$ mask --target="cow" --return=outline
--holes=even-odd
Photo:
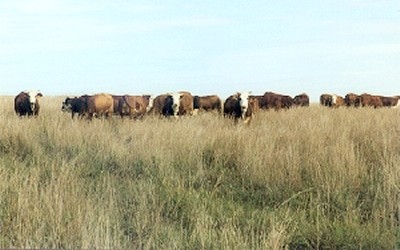
[[[242,119],[244,123],[249,123],[254,115],[253,111],[255,104],[255,98],[250,98],[250,96],[251,92],[238,92],[235,94],[230,96],[225,100],[224,105],[224,116],[226,117],[233,118],[236,122],[240,119]]]
[[[396,96],[390,97],[382,96],[381,98],[383,106],[386,107],[393,107],[397,106],[399,99],[400,98]]]
[[[321,94],[320,97],[320,105],[328,107],[332,107],[332,95],[328,94]]]
[[[88,110],[87,103],[86,101],[88,96],[82,96],[80,97],[69,98],[68,96],[62,104],[62,108],[61,108],[63,112],[71,112],[72,114],[72,119],[74,118],[75,114],[78,114],[78,118],[83,118],[85,114]]]
[[[195,113],[196,113],[200,110],[209,111],[216,111],[219,113],[221,113],[222,109],[221,111],[222,104],[221,100],[217,95],[199,96],[197,96],[197,95],[193,97],[193,108]]]
[[[293,98],[293,102],[294,106],[304,107],[308,107],[310,104],[309,96],[305,93],[301,93],[303,94],[297,95]]]
[[[349,93],[345,96],[344,100],[347,107],[357,107],[361,106],[361,99],[359,95],[353,93]]]
[[[161,115],[166,117],[175,115],[174,114],[174,112],[172,108],[173,104],[173,97],[169,94],[162,94],[155,97],[152,103],[152,106],[148,112],[151,114],[156,115]]]
[[[151,107],[153,105],[152,96],[148,95],[136,96],[126,95],[121,98],[120,97],[117,108],[117,112],[121,117],[126,116],[128,116],[132,118],[140,118],[144,116],[148,111]]]
[[[372,107],[376,108],[383,107],[383,103],[381,97],[381,96],[372,95],[365,93],[360,96],[361,104],[364,107]]]
[[[39,102],[39,98],[43,96],[39,91],[25,91],[21,92],[15,97],[14,102],[14,108],[16,113],[20,116],[28,115],[29,116],[38,116],[39,114],[40,107]]]
[[[331,106],[335,108],[342,107],[340,106],[345,106],[345,101],[343,97],[335,94],[333,94],[332,97],[332,104]]]
[[[260,109],[273,109],[277,110],[285,108],[287,109],[294,105],[293,98],[289,97],[291,96],[278,94],[271,92],[265,92],[263,96],[257,98],[259,103]]]
[[[99,117],[103,115],[107,118],[111,116],[114,110],[114,102],[112,97],[110,94],[100,93],[102,94],[98,94],[91,96],[82,96],[87,104],[87,109],[86,113],[88,114],[88,119],[90,120],[92,119],[93,115],[95,115]]]

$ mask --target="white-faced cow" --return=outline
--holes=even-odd
[[[239,92],[235,94],[230,96],[225,100],[224,105],[224,116],[229,117],[235,119],[236,122],[240,119],[241,119],[246,123],[250,122],[253,116],[253,111],[255,103],[256,98],[250,98],[250,96],[251,92]]]
[[[31,116],[31,115],[35,116],[39,115],[40,106],[39,103],[39,98],[43,96],[39,91],[26,91],[20,93],[15,97],[14,102],[14,107],[15,111],[18,115],[22,116],[26,115]]]

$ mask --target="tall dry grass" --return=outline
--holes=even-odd
[[[61,112],[61,97],[43,97],[41,115],[36,118],[19,118],[13,113],[13,97],[0,97],[0,248],[66,248],[219,249],[297,249],[306,248],[391,249],[399,247],[400,179],[400,111],[393,109],[329,109],[316,106],[279,112],[258,113],[249,126],[234,123],[215,114],[203,114],[196,117],[186,117],[178,120],[149,117],[140,121],[125,120],[115,117],[111,120],[71,120],[70,115]]]

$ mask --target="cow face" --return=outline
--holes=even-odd
[[[251,93],[252,92],[241,92],[243,93],[239,93],[240,97],[240,102],[241,114],[242,118],[244,118],[247,111],[249,107],[249,97]]]
[[[64,112],[70,112],[72,111],[72,107],[71,100],[70,98],[66,98],[66,99],[62,104],[61,110]]]
[[[149,97],[149,102],[147,107],[146,108],[146,112],[148,112],[152,109],[154,105],[154,101],[155,97],[156,96],[152,95]]]
[[[37,101],[39,97],[42,97],[42,94],[38,91],[31,91],[27,92],[27,93],[29,97],[30,106],[32,111],[36,109]]]
[[[173,113],[175,117],[179,115],[178,114],[180,106],[180,100],[183,95],[182,93],[174,93],[169,95],[173,96],[172,97],[172,107]]]

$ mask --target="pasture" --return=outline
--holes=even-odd
[[[327,248],[362,249],[392,249],[400,247],[400,109],[345,108],[331,109],[317,105],[283,111],[258,112],[249,125],[237,124],[214,113],[204,113],[197,116],[172,119],[149,117],[136,121],[114,117],[110,120],[72,120],[70,114],[60,112],[63,97],[42,97],[39,118],[20,118],[13,112],[13,97],[2,96],[0,100],[0,248],[93,248],[148,249],[319,249]]]

